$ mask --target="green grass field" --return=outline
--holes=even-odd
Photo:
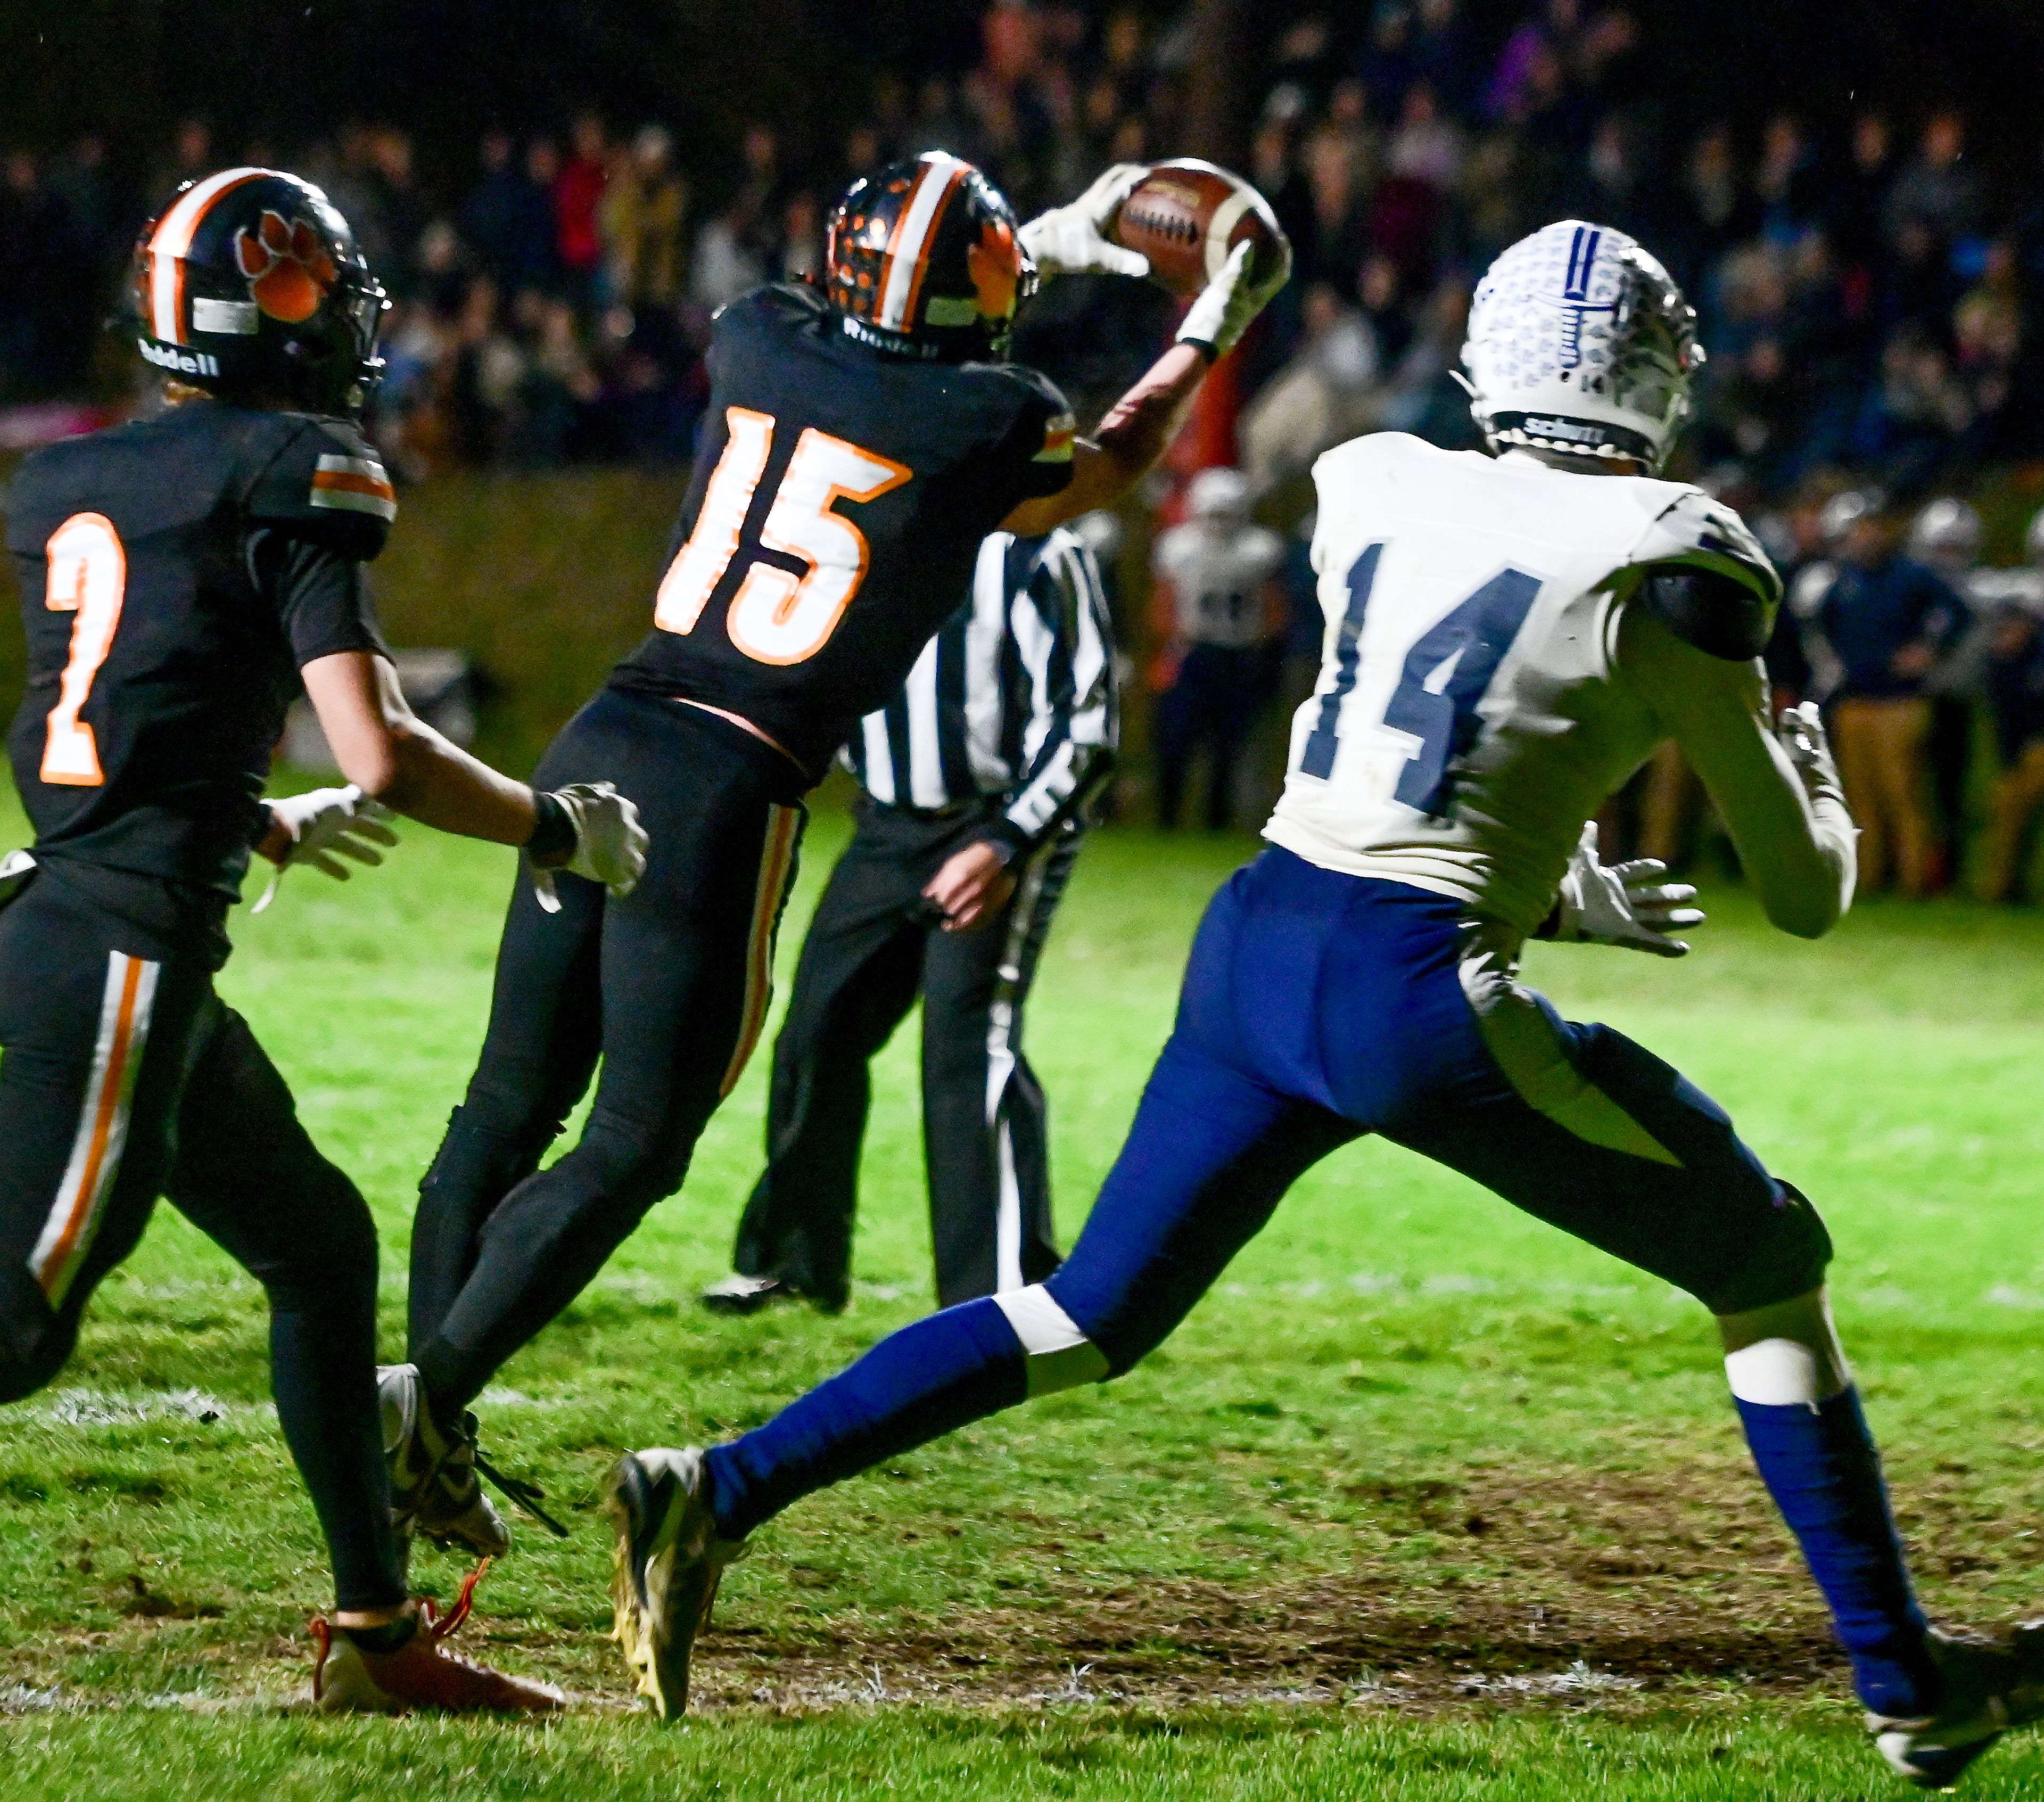
[[[1814,1597],[1744,1458],[1705,1320],[1696,1306],[1391,1147],[1355,1146],[1315,1172],[1174,1341],[1120,1385],[1064,1394],[962,1434],[793,1510],[729,1576],[701,1666],[701,1712],[675,1732],[636,1715],[606,1632],[609,1541],[594,1497],[619,1447],[721,1435],[750,1424],[926,1305],[928,1280],[912,1051],[905,1033],[880,1067],[854,1304],[843,1316],[713,1321],[691,1298],[719,1270],[759,1153],[764,1055],[705,1136],[690,1181],[482,1403],[488,1450],[543,1481],[576,1529],[563,1544],[530,1527],[481,1590],[482,1654],[566,1684],[578,1707],[551,1727],[314,1719],[294,1706],[310,1669],[304,1621],[327,1600],[321,1550],[270,1413],[259,1293],[169,1210],[100,1294],[71,1368],[0,1427],[0,1796],[1094,1797],[1862,1797],[1896,1793],[1862,1741]],[[1639,1035],[1727,1103],[1749,1139],[1824,1208],[1838,1247],[1838,1305],[1933,1610],[1983,1626],[2021,1616],[2040,1599],[2044,1113],[2038,1106],[2044,921],[1962,908],[1867,907],[1817,947],[1769,935],[1742,894],[1726,892],[1686,963],[1587,948],[1537,948],[1533,975],[1568,1008]],[[223,983],[291,1078],[315,1136],[362,1181],[384,1229],[386,1348],[398,1349],[412,1192],[478,1043],[509,857],[413,828],[393,865],[343,889],[302,873],[240,940]],[[1186,944],[1204,899],[1249,846],[1113,830],[1088,851],[1045,963],[1028,1041],[1053,1101],[1056,1184],[1068,1238],[1111,1160],[1168,1020]],[[2044,1746],[2013,1742],[1970,1781],[1980,1797],[2044,1795]],[[826,814],[813,827],[782,966],[844,824]],[[415,1573],[451,1595],[459,1568],[428,1549]]]

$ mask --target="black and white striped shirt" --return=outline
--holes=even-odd
[[[1042,841],[1077,813],[1107,780],[1117,740],[1118,714],[1107,609],[1099,572],[1090,550],[1062,527],[1039,539],[996,532],[981,543],[970,597],[925,647],[895,699],[864,717],[841,754],[843,762],[875,801],[933,811],[983,797],[1005,797],[1001,836],[1021,851]]]

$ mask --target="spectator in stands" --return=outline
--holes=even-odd
[[[1266,493],[1290,478],[1304,475],[1320,452],[1372,427],[1381,369],[1377,336],[1366,318],[1324,281],[1308,287],[1302,304],[1302,339],[1293,357],[1249,403],[1238,427],[1247,478],[1254,492]]]
[[[571,152],[552,182],[551,195],[555,217],[556,253],[566,294],[583,319],[592,317],[602,304],[605,246],[598,218],[608,176],[608,144],[603,121],[594,112],[583,112],[574,119],[571,134]]]
[[[1816,610],[1824,639],[1838,667],[1838,681],[1827,697],[1833,740],[1849,805],[1859,828],[1860,889],[1874,893],[1890,886],[1911,898],[1927,894],[1938,874],[1924,756],[1932,709],[1925,682],[1961,624],[1964,605],[1942,578],[1898,550],[1900,521],[1870,506],[1846,528],[1835,575]]]
[[[1970,503],[1945,496],[1922,508],[1909,528],[1908,554],[1944,580],[1958,603],[1954,628],[1923,686],[1932,707],[1926,750],[1931,782],[1940,868],[1946,881],[1956,882],[1963,866],[1977,715],[1986,702],[1988,661],[1994,628],[1989,609],[1976,607],[1973,593],[1984,533],[1981,517]]]
[[[1891,489],[1917,490],[1935,479],[1950,462],[1976,417],[1965,388],[1954,377],[1946,352],[1930,327],[1910,321],[1896,328],[1882,350],[1879,382],[1867,393],[1850,441],[1854,459]]]
[[[169,155],[152,169],[148,183],[146,210],[152,216],[159,214],[183,183],[199,179],[216,168],[211,127],[204,117],[194,115],[179,121],[174,129]]]
[[[1248,484],[1234,468],[1202,470],[1187,487],[1187,521],[1161,533],[1153,551],[1153,569],[1172,604],[1173,632],[1166,651],[1154,726],[1160,825],[1177,827],[1193,763],[1204,749],[1209,771],[1206,821],[1211,830],[1224,830],[1231,821],[1239,753],[1273,691],[1285,605],[1278,580],[1284,560],[1283,544],[1275,534],[1250,522]]]
[[[1967,126],[1961,114],[1946,110],[1932,115],[1925,125],[1916,156],[1901,171],[1886,195],[1883,222],[1891,243],[1899,246],[1911,225],[1923,228],[1934,240],[1947,245],[1979,229],[1982,196],[1980,184],[1971,165],[1964,161]]]
[[[604,194],[598,221],[609,263],[609,289],[613,302],[635,311],[671,305],[682,291],[682,235],[687,208],[687,187],[671,165],[672,136],[658,123],[642,127]]]
[[[528,288],[551,292],[558,286],[559,271],[551,191],[559,171],[559,152],[551,138],[536,137],[528,144],[522,163],[515,159],[513,141],[505,132],[486,133],[481,145],[482,180],[462,205],[459,226],[482,270],[490,275],[502,291],[514,293]]]
[[[474,465],[498,461],[514,444],[520,391],[526,375],[526,362],[514,340],[501,327],[498,290],[489,278],[479,275],[471,282],[455,332],[451,359],[447,372],[447,405],[450,448],[457,459]]]
[[[1996,784],[1981,862],[1980,894],[1987,901],[2004,903],[2029,900],[2027,878],[2035,845],[2035,829],[2044,809],[2044,620],[2032,609],[2011,599],[1995,609],[1988,669],[1988,689],[2001,769]]]

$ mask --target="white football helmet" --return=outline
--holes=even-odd
[[[1624,232],[1579,221],[1565,220],[1548,225],[1504,251],[1477,285],[1463,354],[1474,417],[1493,447],[1511,445],[1587,458],[1635,460],[1657,471],[1689,411],[1690,381],[1704,356],[1694,339],[1695,312],[1659,262]]]
[[[1885,498],[1879,490],[1848,490],[1834,494],[1823,505],[1819,515],[1819,534],[1827,549],[1839,549],[1857,524],[1870,516],[1880,513],[1886,505]]]
[[[1983,533],[1982,521],[1975,509],[1964,501],[1949,497],[1935,499],[1923,509],[1912,523],[1908,540],[1910,555],[1920,562],[1950,574],[1964,574],[1978,563]]]
[[[1238,469],[1225,466],[1213,466],[1201,471],[1189,483],[1185,496],[1189,517],[1197,521],[1236,525],[1247,521],[1251,507],[1248,482]]]

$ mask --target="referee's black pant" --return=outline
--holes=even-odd
[[[945,932],[921,893],[946,859],[973,840],[987,816],[974,808],[934,816],[861,801],[855,837],[831,875],[801,953],[789,1010],[774,1053],[766,1166],[741,1219],[733,1260],[741,1274],[779,1275],[825,1304],[841,1305],[847,1293],[860,1151],[870,1095],[869,1062],[923,995],[922,1079],[927,1179],[939,1297],[943,1306],[1043,1280],[1058,1266],[1048,1179],[1046,1098],[1022,1051],[1023,1009],[1049,925],[1077,853],[1077,835],[1058,838],[1019,866],[1015,897],[996,918],[967,932]]]

